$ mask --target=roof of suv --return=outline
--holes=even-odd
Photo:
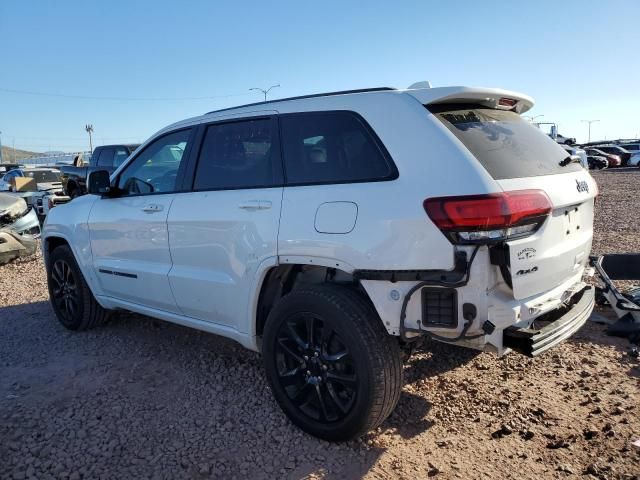
[[[246,114],[256,111],[255,107],[267,107],[261,110],[276,110],[281,103],[299,102],[309,99],[315,99],[354,95],[410,95],[424,105],[451,103],[468,104],[472,103],[492,108],[514,111],[520,115],[533,107],[534,101],[531,97],[517,92],[493,88],[453,86],[431,88],[397,89],[386,87],[371,88],[323,93],[271,100],[232,107],[211,111],[203,115],[179,121],[160,130],[156,135],[170,130],[202,121],[213,120],[221,113],[225,115]],[[500,100],[514,101],[514,103],[504,104]]]
[[[303,100],[312,98],[380,92],[390,92],[407,93],[417,98],[424,104],[447,103],[470,103],[474,101],[481,103],[486,102],[496,102],[505,97],[516,100],[518,104],[517,113],[524,113],[532,107],[534,102],[532,98],[522,94],[510,91],[490,88],[474,87],[453,86],[451,87],[423,88],[401,90],[389,87],[382,87],[332,92],[315,94],[277,99],[221,109],[208,112],[206,115],[261,105],[272,105],[277,103]]]

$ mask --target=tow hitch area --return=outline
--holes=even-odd
[[[504,346],[531,357],[535,357],[569,337],[579,329],[586,321],[590,315],[595,302],[594,287],[587,286],[572,297],[569,305],[548,314],[542,316],[534,321],[532,328],[509,327],[504,330],[503,342]],[[534,327],[540,324],[540,328]]]

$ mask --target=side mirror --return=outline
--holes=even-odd
[[[89,194],[103,195],[107,194],[111,191],[110,176],[108,171],[104,170],[98,170],[89,173],[87,181],[87,190]]]

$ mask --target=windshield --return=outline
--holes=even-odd
[[[431,105],[427,107],[465,146],[496,180],[565,173],[581,170],[581,165],[575,162],[561,165],[562,161],[569,155],[563,148],[537,128],[513,112],[473,106],[452,105]]]
[[[56,171],[44,170],[37,170],[35,171],[24,171],[24,176],[27,177],[34,178],[36,181],[36,183],[60,182],[60,172]]]

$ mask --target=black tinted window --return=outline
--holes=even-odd
[[[565,173],[582,169],[580,163],[571,163],[561,166],[561,162],[570,155],[548,136],[513,112],[483,108],[468,108],[451,105],[439,105],[430,108],[448,129],[455,135],[485,168],[495,180]]]
[[[115,155],[114,153],[112,165],[115,168],[119,167],[129,155],[129,151],[123,147],[117,147],[115,150]]]
[[[109,148],[105,148],[100,150],[99,155],[97,162],[97,166],[113,167],[113,159],[114,153],[113,149]]]
[[[24,171],[24,176],[36,179],[36,182],[40,183],[55,182],[60,182],[60,172],[51,170],[36,170],[32,171]]]
[[[273,119],[256,119],[243,121],[211,125],[207,128],[198,162],[195,178],[194,189],[198,190],[209,189],[227,189],[268,187],[282,184],[278,147],[276,141],[274,123]]]
[[[161,137],[151,143],[141,151],[131,163],[127,166],[119,177],[118,186],[129,194],[169,193],[177,190],[177,180],[186,159],[185,155],[192,130],[188,129],[171,133]]]
[[[393,178],[394,172],[372,135],[361,120],[354,114],[347,112],[319,112],[286,115],[281,118],[281,129],[285,167],[288,184],[335,183],[370,181]]]

